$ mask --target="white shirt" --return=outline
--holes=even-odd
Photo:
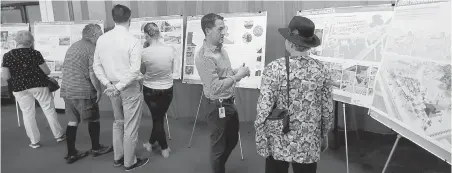
[[[106,85],[111,82],[119,82],[114,86],[121,91],[135,80],[139,80],[143,77],[140,71],[141,63],[141,42],[132,35],[124,26],[116,25],[113,29],[100,37],[97,42],[94,57],[93,68],[96,76],[103,85]]]
[[[167,89],[173,87],[173,80],[172,76],[175,51],[172,46],[162,45],[151,46],[143,49],[142,54],[142,62],[146,68],[146,73],[144,74],[144,78],[143,85],[149,88],[156,89]]]

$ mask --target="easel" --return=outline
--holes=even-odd
[[[169,139],[170,141],[172,139],[171,136],[169,124],[168,118],[168,114],[166,113],[165,117],[166,115],[166,120],[167,128]]]
[[[346,104],[342,103],[343,110],[344,124],[344,132],[345,138],[346,154],[346,165],[347,173],[349,173],[349,168],[348,153],[348,143],[347,132],[346,117],[345,105]]]
[[[339,102],[340,101],[334,101],[335,103],[334,108],[335,106],[334,117],[334,126],[333,131],[335,138],[335,145],[333,148],[333,149],[337,149],[339,148],[339,144],[338,135],[339,137],[338,120]],[[345,103],[342,103],[344,123],[344,132],[345,138],[346,156],[346,165],[347,173],[349,173],[349,168],[348,153],[348,143],[347,128],[346,111],[345,107]],[[354,121],[355,125],[357,125],[356,121],[356,117],[354,114]],[[357,136],[359,139],[359,134],[357,130]]]
[[[391,150],[391,151],[386,162],[384,167],[382,173],[385,173],[389,164],[389,163],[396,148],[401,137],[401,135],[399,134],[397,134],[397,137],[392,149]]]
[[[192,130],[188,146],[189,149],[191,147],[192,139],[194,132],[195,128],[199,113],[200,108],[202,101],[202,99],[204,95],[203,96],[203,91],[201,91],[201,94],[198,106],[197,111],[195,118],[195,120]],[[238,133],[239,143],[239,144],[241,156],[241,160],[244,160],[242,146],[240,132]],[[235,105],[235,100],[234,103]]]
[[[16,111],[18,125],[19,129],[21,127],[20,120],[19,106],[17,101],[15,99]]]

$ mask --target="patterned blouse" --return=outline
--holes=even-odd
[[[13,92],[18,92],[33,88],[40,87],[47,87],[47,83],[45,83],[43,79],[47,76],[40,68],[39,65],[44,64],[45,60],[40,52],[31,48],[18,48],[10,51],[5,54],[3,58],[2,67],[5,67],[9,69],[11,75],[11,79],[8,82],[12,87]]]
[[[290,105],[289,109],[290,121],[290,131],[286,134],[282,134],[282,120],[268,120],[263,124],[267,116],[271,113],[273,104],[276,102],[277,108],[287,108],[287,75],[285,62],[285,58],[281,58],[274,61],[267,65],[264,69],[259,98],[257,103],[257,117],[255,121],[257,153],[265,158],[272,155],[274,159],[288,162],[307,163],[312,163],[320,161],[321,140],[321,136],[326,136],[331,127],[333,119],[333,106],[331,78],[329,72],[320,61],[314,59],[308,56],[292,56],[290,59]]]

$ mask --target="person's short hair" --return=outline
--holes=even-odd
[[[224,20],[224,17],[221,16],[214,13],[210,13],[205,15],[201,18],[201,27],[204,34],[206,34],[206,29],[208,28],[210,29],[214,27],[215,25],[215,21],[218,20]]]
[[[30,31],[24,30],[20,31],[19,31],[16,33],[15,40],[18,45],[20,44],[25,46],[29,46],[33,45],[34,39],[34,38]]]
[[[131,10],[127,7],[123,5],[118,4],[114,6],[112,10],[112,17],[114,22],[117,23],[124,23],[128,21],[130,19],[131,15]]]
[[[90,39],[96,36],[97,33],[96,32],[101,29],[100,25],[96,24],[89,24],[85,26],[82,32],[82,37],[85,38]]]
[[[143,29],[143,32],[151,37],[161,36],[160,35],[160,31],[158,25],[153,22],[152,22],[145,24],[145,25]]]

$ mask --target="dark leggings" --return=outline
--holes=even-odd
[[[165,116],[166,118],[166,113],[172,100],[173,94],[173,88],[165,89],[152,89],[144,86],[143,91],[145,101],[151,113],[153,121],[153,127],[149,141],[151,145],[157,141],[161,148],[163,150],[168,148],[164,126]]]
[[[266,158],[265,171],[265,173],[288,173],[289,169],[289,165],[292,164],[293,173],[316,173],[317,167],[317,163],[311,163],[307,164],[292,162],[294,163],[290,163],[285,161],[276,160],[271,156]]]

